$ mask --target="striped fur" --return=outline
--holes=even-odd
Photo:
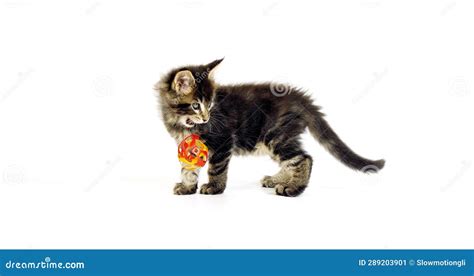
[[[216,60],[207,65],[197,66],[184,66],[173,70],[163,77],[156,86],[164,123],[168,131],[178,144],[189,133],[199,134],[209,148],[210,153],[208,174],[210,183],[201,185],[200,194],[220,194],[226,189],[228,165],[233,154],[250,154],[263,153],[268,154],[280,164],[281,170],[273,176],[265,176],[261,182],[264,187],[274,188],[277,195],[290,196],[297,196],[305,190],[311,174],[312,158],[302,147],[299,136],[308,128],[313,136],[336,158],[352,169],[368,172],[376,172],[384,167],[385,160],[374,161],[362,157],[353,152],[337,135],[330,127],[320,110],[303,91],[294,87],[271,83],[232,85],[217,85],[210,76],[215,68],[222,60]],[[191,194],[197,191],[198,171],[182,173],[182,182],[177,184],[174,190],[176,194]]]

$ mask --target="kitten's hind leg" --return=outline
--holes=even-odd
[[[184,168],[184,166],[181,170],[181,175],[182,181],[181,183],[177,183],[174,188],[174,194],[179,195],[183,195],[192,194],[196,193],[197,189],[198,180],[199,172],[199,168],[193,169],[195,170],[190,170]]]
[[[282,168],[278,173],[272,176],[270,176],[266,175],[261,181],[262,186],[266,188],[275,188],[275,186],[279,184],[283,184],[287,182],[291,179],[290,175],[288,171]]]
[[[302,193],[308,184],[312,166],[312,159],[303,149],[299,138],[306,128],[307,124],[302,117],[302,111],[295,109],[282,114],[276,121],[274,126],[267,131],[264,137],[263,142],[270,150],[273,159],[279,162],[281,168],[280,172],[273,176],[262,179],[262,185],[265,187],[274,187],[277,195],[288,196],[296,196]]]
[[[302,150],[298,139],[282,141],[273,146],[273,152],[277,160],[280,160],[281,171],[272,177],[265,177],[262,181],[262,185],[265,187],[274,187],[277,195],[288,196],[296,196],[302,193],[308,185],[312,167],[312,158],[306,152]]]
[[[275,189],[277,195],[286,196],[296,196],[300,194],[305,190],[308,185],[309,179],[311,173],[312,161],[311,156],[305,154],[301,154],[303,155],[298,155],[288,160],[282,162],[282,168],[279,173],[269,178],[271,179],[265,182],[268,183],[269,182],[274,185]]]

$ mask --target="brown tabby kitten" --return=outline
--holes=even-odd
[[[272,83],[231,85],[216,85],[211,76],[213,70],[223,59],[199,66],[185,66],[172,70],[157,83],[156,88],[165,125],[178,144],[185,137],[192,133],[198,134],[209,148],[209,166],[208,171],[209,183],[201,185],[200,194],[220,194],[225,190],[227,179],[227,170],[231,156],[237,154],[265,152],[281,165],[281,170],[273,176],[265,176],[261,181],[263,187],[274,188],[277,195],[296,196],[303,192],[309,181],[312,165],[312,159],[301,146],[300,136],[308,126],[311,133],[333,156],[352,169],[368,172],[376,172],[384,167],[385,160],[373,161],[362,157],[353,152],[337,135],[330,127],[316,105],[299,89]],[[182,182],[175,185],[174,193],[180,195],[195,193],[197,189],[199,169],[193,171],[182,169]]]

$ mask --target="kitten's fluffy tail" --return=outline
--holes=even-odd
[[[337,159],[350,168],[361,171],[365,173],[375,173],[382,169],[385,164],[385,160],[382,159],[378,160],[370,160],[360,156],[351,150],[338,136],[329,125],[323,116],[325,116],[318,110],[320,109],[314,105],[307,109],[310,110],[310,114],[307,119],[309,129],[311,133],[318,141],[322,145]]]

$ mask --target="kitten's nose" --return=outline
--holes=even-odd
[[[207,119],[202,119],[203,121],[203,123],[207,123],[209,120],[209,118],[205,118]]]

